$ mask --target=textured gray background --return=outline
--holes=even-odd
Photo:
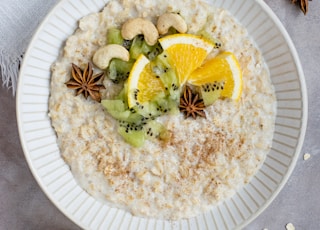
[[[309,2],[309,13],[305,17],[296,6],[290,4],[291,0],[265,0],[282,22],[290,35],[297,49],[304,71],[307,85],[309,101],[309,111],[308,126],[302,151],[297,163],[296,167],[284,188],[268,208],[257,218],[244,229],[249,230],[261,230],[265,228],[272,230],[285,229],[285,225],[290,222],[294,224],[297,230],[315,230],[320,229],[320,222],[319,218],[320,212],[320,185],[319,181],[320,171],[320,133],[319,129],[320,117],[320,80],[320,1],[316,0]],[[34,179],[30,172],[20,145],[15,112],[15,100],[11,91],[0,87],[0,230],[23,230],[28,229],[32,230],[43,229],[80,229],[66,218],[46,197]],[[311,158],[307,161],[302,160],[305,152],[311,153]],[[53,6],[58,0],[50,0]]]

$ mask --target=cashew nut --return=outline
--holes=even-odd
[[[158,31],[154,24],[150,21],[143,18],[133,18],[135,19],[130,19],[124,23],[121,29],[121,34],[123,38],[127,40],[131,40],[136,36],[140,34],[143,34],[145,40],[148,45],[152,46],[156,44],[159,36]]]
[[[187,32],[187,25],[185,21],[179,14],[173,13],[165,13],[158,18],[157,25],[158,32],[162,35],[168,33],[168,31],[170,27],[174,27],[178,32],[183,33]]]
[[[106,69],[108,66],[111,59],[116,58],[122,59],[124,61],[129,61],[130,56],[128,50],[122,46],[117,44],[110,44],[99,48],[95,53],[93,57],[93,62],[98,68],[102,69]]]

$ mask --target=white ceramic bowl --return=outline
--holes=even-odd
[[[56,141],[56,137],[48,116],[48,105],[50,74],[50,66],[57,58],[59,51],[67,37],[73,33],[77,26],[77,20],[90,13],[100,11],[108,0],[61,0],[45,19],[34,36],[24,59],[20,74],[17,95],[17,118],[22,147],[31,170],[39,185],[55,205],[68,217],[81,227],[87,229],[224,229],[237,229],[242,228],[260,214],[271,202],[283,187],[295,166],[303,142],[307,119],[307,99],[306,88],[302,69],[294,46],[283,26],[268,6],[261,0],[240,1],[232,0],[211,0],[212,4],[227,9],[246,27],[256,43],[260,48],[270,70],[272,81],[275,86],[278,106],[273,145],[262,167],[249,184],[239,190],[236,194],[208,212],[195,218],[173,222],[135,217],[125,211],[109,207],[97,201],[78,186],[66,164],[61,157]]]

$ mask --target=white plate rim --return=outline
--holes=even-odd
[[[304,141],[306,131],[307,127],[308,113],[308,104],[307,89],[303,70],[297,51],[293,42],[290,36],[278,17],[266,3],[262,0],[256,0],[257,4],[258,2],[277,26],[284,37],[291,52],[295,61],[300,79],[301,88],[303,103],[303,107],[302,112],[303,110],[302,120],[301,131],[298,144],[297,143],[296,151],[293,158],[292,157],[292,162],[288,170],[281,183],[274,192],[270,198],[258,211],[247,220],[247,222],[240,226],[239,230],[244,227],[250,223],[260,215],[274,200],[279,194],[286,184],[292,173],[296,165],[301,152]]]

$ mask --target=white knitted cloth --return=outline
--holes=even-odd
[[[24,52],[25,52],[34,32],[47,13],[59,0],[0,0],[0,74],[0,78],[4,86],[12,89],[13,94],[15,94],[20,64],[23,58]]]

